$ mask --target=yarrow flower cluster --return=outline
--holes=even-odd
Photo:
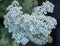
[[[39,13],[41,14],[47,14],[47,12],[48,12],[52,13],[54,9],[54,6],[51,2],[47,1],[45,2],[43,2],[41,6],[38,6],[34,8],[34,11],[37,13],[41,12]]]
[[[48,39],[50,36],[51,31],[52,33],[52,29],[55,29],[55,25],[57,25],[57,21],[54,17],[48,16],[45,15],[49,12],[52,13],[54,8],[54,5],[50,2],[49,1],[43,2],[41,6],[37,6],[32,9],[34,10],[31,15],[26,13],[23,14],[22,7],[20,6],[19,5],[18,1],[13,1],[12,4],[7,7],[7,11],[8,10],[10,11],[4,16],[5,20],[4,18],[4,24],[7,29],[8,27],[8,32],[11,33],[12,33],[12,38],[14,38],[15,39],[17,43],[22,43],[22,45],[24,45],[28,43],[29,41],[29,40],[35,43],[35,44],[42,45],[47,43],[48,41],[49,43],[49,39]]]

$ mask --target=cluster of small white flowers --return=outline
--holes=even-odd
[[[14,38],[17,42],[18,43],[22,43],[24,45],[29,41],[24,35],[23,31],[22,30],[19,25],[20,25],[19,21],[20,22],[21,15],[23,14],[23,11],[21,11],[22,7],[20,6],[19,8],[18,4],[20,4],[16,1],[13,1],[11,5],[9,5],[7,9],[10,11],[3,17],[5,18],[4,23],[5,27],[8,28],[8,32],[11,33],[12,31],[12,38]],[[14,6],[14,4],[15,4],[15,5]]]
[[[47,12],[48,12],[52,13],[54,9],[54,6],[51,2],[47,1],[45,2],[43,2],[41,6],[38,6],[34,8],[34,11],[37,13],[47,14]]]
[[[48,1],[44,2],[43,2],[41,6],[34,7],[34,13],[33,11],[31,15],[26,13],[24,15],[22,10],[21,12],[22,7],[20,6],[19,8],[19,3],[16,1],[12,2],[13,3],[9,6],[8,6],[7,10],[8,10],[10,11],[6,14],[8,15],[5,15],[4,19],[5,17],[4,22],[4,24],[6,28],[8,28],[10,34],[12,31],[12,38],[14,38],[17,42],[18,43],[22,43],[23,45],[28,44],[26,43],[30,40],[35,43],[40,45],[45,44],[48,42],[48,38],[49,34],[52,32],[52,28],[53,29],[56,27],[54,26],[58,24],[57,23],[56,19],[50,16],[45,16],[47,13],[48,12],[52,13],[54,8],[54,5]]]
[[[36,18],[36,22],[35,22],[35,20],[33,19],[34,23],[37,23],[35,25],[33,24],[33,26],[31,25],[30,26],[33,27],[34,30],[32,30],[32,28],[31,29],[30,31],[32,30],[32,35],[35,35],[36,36],[35,38],[34,37],[30,35],[29,37],[31,41],[35,43],[40,45],[44,44],[48,42],[48,37],[49,35],[52,32],[52,29],[54,29],[56,24],[57,25],[57,22],[56,19],[50,16],[44,16],[43,14],[39,16],[36,15],[35,17]],[[34,33],[36,33],[34,34]],[[30,21],[31,22],[31,21]],[[34,32],[33,31],[34,31]]]

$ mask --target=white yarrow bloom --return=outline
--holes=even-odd
[[[28,43],[29,41],[29,40],[35,43],[35,44],[42,45],[47,43],[48,42],[49,42],[48,38],[50,34],[52,31],[52,29],[56,28],[55,27],[56,24],[57,26],[57,20],[54,18],[50,16],[46,16],[46,15],[48,12],[52,13],[54,8],[54,5],[50,2],[49,1],[43,2],[41,6],[34,7],[33,11],[34,10],[34,12],[32,12],[32,14],[31,15],[26,13],[23,14],[23,11],[21,11],[22,7],[20,6],[19,5],[18,1],[13,1],[11,5],[7,6],[9,7],[6,9],[10,11],[4,16],[4,24],[6,28],[8,28],[9,31],[7,32],[12,33],[12,38],[14,38],[15,39],[17,43],[22,43],[22,45],[24,45]]]

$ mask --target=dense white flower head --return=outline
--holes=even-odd
[[[43,2],[41,6],[38,6],[34,8],[34,10],[36,13],[40,13],[39,12],[43,14],[47,14],[47,12],[48,12],[52,13],[54,9],[54,6],[51,2],[47,1],[45,2]]]
[[[4,24],[7,29],[8,27],[8,32],[11,33],[12,33],[12,38],[14,38],[15,39],[17,43],[22,43],[22,45],[24,45],[28,43],[29,41],[29,40],[39,45],[42,45],[47,43],[48,42],[49,42],[48,38],[50,34],[52,31],[53,28],[54,30],[55,26],[56,24],[57,26],[57,20],[54,18],[50,16],[46,16],[46,15],[48,12],[52,13],[54,8],[54,5],[50,2],[49,1],[43,2],[41,6],[34,7],[33,11],[34,10],[34,12],[32,12],[32,14],[31,15],[26,13],[23,14],[23,11],[20,9],[22,9],[21,5],[20,7],[18,1],[13,1],[11,5],[7,6],[9,7],[6,9],[10,11],[4,16],[5,20],[4,18]]]

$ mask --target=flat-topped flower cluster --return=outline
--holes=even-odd
[[[11,33],[12,33],[12,38],[14,38],[15,39],[17,43],[22,43],[22,45],[24,45],[28,43],[29,41],[29,40],[39,45],[41,45],[45,44],[49,41],[48,38],[49,37],[51,32],[53,31],[51,30],[55,28],[55,25],[57,25],[57,21],[54,17],[48,16],[45,15],[49,12],[52,13],[54,8],[54,5],[50,2],[49,1],[43,2],[41,6],[37,6],[33,8],[33,11],[31,15],[27,13],[23,13],[21,5],[20,7],[18,1],[13,1],[12,4],[7,7],[8,12],[9,11],[4,17],[4,24],[7,29],[8,27],[8,32]]]

